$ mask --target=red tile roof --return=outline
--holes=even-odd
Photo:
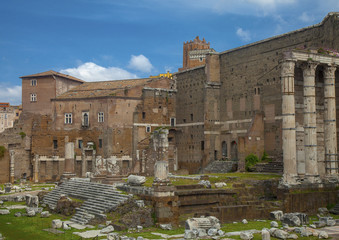
[[[82,80],[69,75],[64,74],[51,70],[49,71],[48,71],[40,73],[29,75],[23,76],[19,78],[29,78],[40,77],[53,75],[58,76],[69,79],[74,81],[81,82],[86,82]]]

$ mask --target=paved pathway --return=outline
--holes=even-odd
[[[334,226],[332,227],[327,227],[319,229],[319,230],[324,231],[326,231],[330,237],[332,237],[334,239],[339,239],[339,226]]]

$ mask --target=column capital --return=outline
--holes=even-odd
[[[294,70],[296,62],[295,60],[291,59],[285,59],[282,63],[281,71],[281,75],[282,77],[287,76],[294,76]]]
[[[331,78],[335,77],[335,72],[337,68],[337,66],[332,64],[327,64],[329,65],[325,65],[324,70],[324,77],[327,78]]]

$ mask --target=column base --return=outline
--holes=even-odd
[[[329,183],[339,183],[339,175],[337,174],[335,175],[326,175],[324,178],[324,182]]]
[[[279,184],[281,188],[282,187],[288,188],[296,185],[300,185],[299,177],[297,175],[293,174],[286,174],[284,173],[282,178]]]
[[[319,175],[305,175],[304,182],[307,183],[312,183],[310,184],[318,183],[322,183],[322,182]]]

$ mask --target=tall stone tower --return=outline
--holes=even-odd
[[[216,51],[210,47],[210,43],[209,42],[207,43],[205,39],[201,40],[200,41],[199,36],[198,36],[192,41],[193,40],[185,42],[184,41],[183,50],[183,67],[178,70],[181,71],[203,65],[205,64],[206,54],[211,53]]]

